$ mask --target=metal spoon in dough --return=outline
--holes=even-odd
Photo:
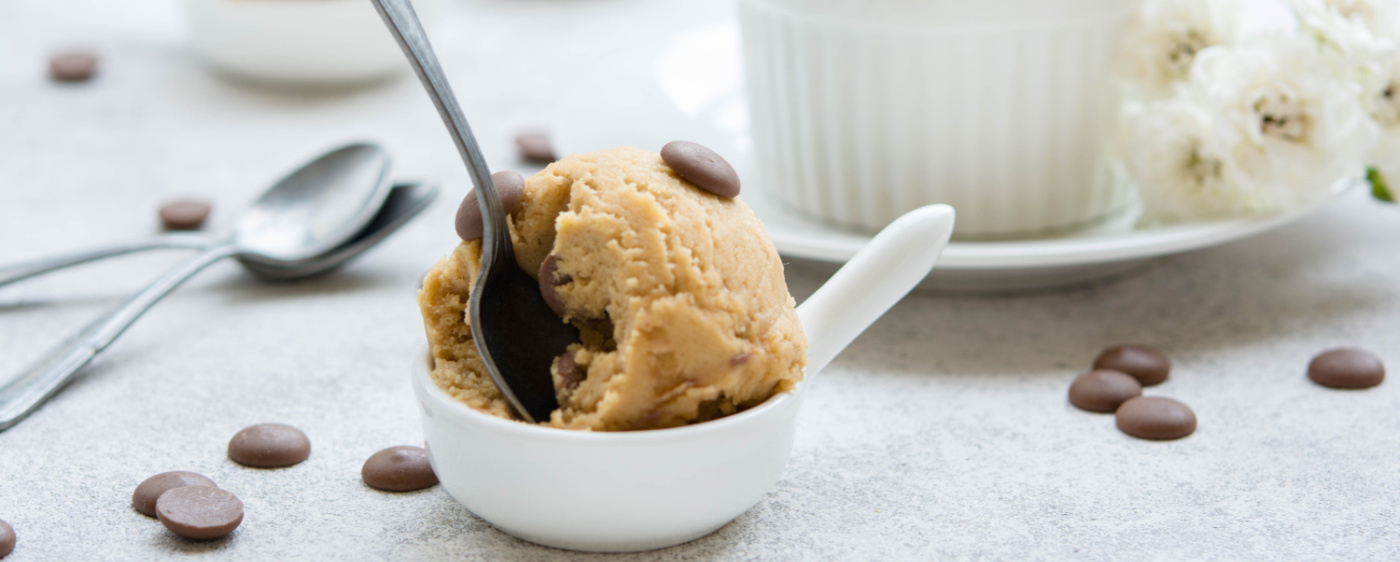
[[[483,230],[481,271],[471,292],[469,311],[472,335],[484,367],[503,396],[521,418],[531,423],[546,420],[558,405],[550,369],[554,358],[562,354],[570,343],[579,341],[578,331],[559,317],[546,303],[540,292],[538,282],[520,269],[515,259],[503,205],[495,188],[486,162],[412,7],[408,0],[372,0],[377,9],[407,57],[438,110],[464,161],[478,193],[483,219]]]

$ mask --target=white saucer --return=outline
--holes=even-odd
[[[657,150],[671,140],[685,139],[707,145],[726,157],[744,179],[742,197],[763,222],[778,251],[786,257],[834,263],[845,262],[870,240],[874,233],[851,231],[797,214],[771,198],[751,171],[751,148],[743,90],[738,28],[734,23],[719,23],[656,39],[654,44],[634,45],[604,58],[581,82],[569,84],[554,121],[553,140],[561,154],[630,145]],[[1135,213],[1131,210],[1103,225],[1054,238],[1004,242],[953,242],[948,246],[936,268],[922,286],[935,289],[996,291],[1038,288],[1082,282],[1126,271],[1151,259],[1241,240],[1282,226],[1322,207],[1323,203],[1306,209],[1269,217],[1198,223],[1134,230]],[[1337,184],[1338,193],[1362,182],[1353,178]]]

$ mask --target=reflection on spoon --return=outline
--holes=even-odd
[[[393,187],[383,205],[367,226],[350,241],[322,256],[300,262],[263,262],[252,256],[240,257],[239,261],[253,275],[265,281],[284,281],[301,279],[331,271],[343,265],[377,244],[406,224],[431,205],[440,191],[437,185],[425,183],[400,183]]]

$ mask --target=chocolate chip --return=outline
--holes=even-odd
[[[1139,345],[1121,345],[1104,350],[1096,359],[1093,365],[1093,369],[1104,369],[1120,371],[1134,377],[1144,386],[1153,386],[1167,380],[1170,370],[1170,362],[1162,353],[1150,347]]]
[[[168,203],[159,208],[159,216],[164,228],[168,230],[197,230],[203,225],[210,213],[211,206],[208,202],[193,200],[182,200]]]
[[[17,538],[13,528],[6,522],[0,519],[0,558],[7,556],[14,550],[17,542]]]
[[[604,317],[600,318],[572,318],[582,327],[586,327],[604,338],[614,336],[614,325],[610,317],[605,313]],[[610,348],[607,347],[614,344],[605,344],[606,351],[614,351],[616,347]],[[570,276],[565,275],[564,278],[572,280]]]
[[[1308,377],[1319,385],[1340,389],[1362,389],[1377,386],[1383,382],[1385,374],[1384,364],[1373,354],[1364,350],[1352,348],[1338,348],[1322,352],[1309,363]]]
[[[475,189],[468,193],[459,206],[455,220],[455,228],[460,238],[465,241],[482,239],[484,225],[478,197]],[[523,196],[524,179],[519,173],[512,171],[502,171],[492,175],[493,184],[500,196],[505,213],[509,215],[518,205]]]
[[[308,458],[311,447],[309,440],[303,432],[293,427],[282,424],[270,423],[256,425],[243,429],[232,438],[228,446],[228,455],[230,459],[245,466],[263,468],[274,468],[290,466],[301,462]]]
[[[438,483],[438,479],[432,469],[427,451],[423,448],[414,446],[394,446],[377,452],[367,459],[362,468],[362,479],[367,485],[380,490],[395,492],[405,492],[425,489]]]
[[[155,508],[158,498],[168,490],[179,487],[192,486],[216,486],[215,482],[204,476],[196,473],[185,471],[172,471],[158,474],[151,477],[142,482],[135,490],[132,496],[133,507],[140,513],[152,517],[156,516]]]
[[[1119,371],[1101,369],[1088,372],[1075,379],[1069,390],[1069,402],[1075,406],[1091,412],[1112,413],[1124,402],[1142,394],[1142,386],[1137,379]]]
[[[156,504],[156,514],[161,523],[168,529],[179,536],[191,539],[204,540],[219,538],[227,535],[239,526],[243,518],[243,504],[234,494],[213,486],[187,486],[170,489],[159,497]]]
[[[575,388],[586,376],[586,371],[578,366],[574,351],[567,351],[558,357],[557,366],[557,371],[562,383],[565,388]]]
[[[549,307],[561,317],[565,316],[566,309],[556,290],[557,286],[572,282],[572,277],[566,274],[561,276],[557,275],[557,255],[550,253],[542,263],[538,277],[541,293]]]
[[[540,164],[548,164],[553,162],[557,159],[548,135],[542,132],[532,131],[523,132],[514,138],[517,146],[520,158],[528,162]]]
[[[673,141],[662,148],[661,155],[664,162],[683,178],[703,189],[721,197],[737,197],[740,191],[740,181],[737,173],[729,163],[713,150],[698,144],[686,141]]]
[[[1116,410],[1116,426],[1126,434],[1144,439],[1159,440],[1168,440],[1182,438],[1194,432],[1197,424],[1196,417],[1189,407],[1175,400],[1161,397],[1143,397],[1139,396],[1126,401]]]
[[[97,67],[98,59],[96,55],[90,52],[80,51],[59,53],[49,60],[50,78],[55,81],[62,82],[83,82],[92,78],[95,74]]]
[[[732,367],[738,367],[748,362],[752,355],[746,352],[741,352],[731,357],[729,362]]]

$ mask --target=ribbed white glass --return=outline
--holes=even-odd
[[[972,3],[877,1],[864,11],[851,7],[861,2],[833,0],[740,0],[740,13],[756,160],[762,181],[788,206],[836,224],[874,230],[882,227],[910,209],[943,202],[958,209],[957,238],[1025,237],[1073,228],[1113,214],[1129,203],[1128,194],[1111,182],[1095,180],[1117,109],[1109,72],[1121,30],[1137,3],[1129,0],[984,0]]]

